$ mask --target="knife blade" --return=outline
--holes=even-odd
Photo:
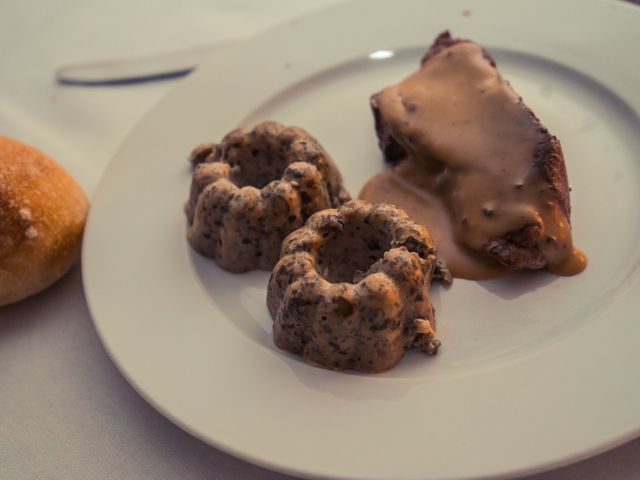
[[[156,81],[177,78],[187,75],[214,51],[218,51],[234,41],[228,41],[214,44],[201,46],[165,53],[114,60],[108,60],[67,65],[59,67],[56,71],[55,76],[57,82],[62,85],[95,86],[123,85]]]

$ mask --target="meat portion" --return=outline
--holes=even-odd
[[[576,274],[585,267],[585,258],[573,247],[570,224],[570,202],[567,175],[559,140],[549,132],[522,99],[500,75],[493,58],[488,52],[469,40],[453,38],[447,31],[439,35],[423,57],[420,69],[398,84],[373,95],[370,101],[380,147],[387,163],[394,165],[404,162],[416,162],[428,175],[427,189],[442,201],[450,215],[456,241],[477,254],[490,257],[513,269],[548,269],[560,274]]]

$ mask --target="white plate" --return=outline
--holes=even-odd
[[[87,296],[98,332],[116,365],[142,396],[185,430],[228,452],[267,467],[299,475],[333,478],[455,479],[509,477],[561,465],[612,447],[640,434],[640,324],[639,320],[640,162],[640,89],[638,56],[631,52],[640,41],[639,9],[616,1],[444,2],[365,2],[343,5],[290,23],[217,55],[173,91],[130,135],[111,163],[96,194],[86,233],[83,264]],[[587,272],[572,278],[559,278],[543,273],[520,275],[505,280],[480,283],[458,280],[450,290],[434,289],[443,349],[435,359],[410,354],[391,372],[375,376],[335,373],[308,366],[272,346],[271,321],[265,308],[266,273],[230,275],[192,252],[186,242],[182,207],[189,185],[188,151],[199,142],[219,140],[231,127],[271,119],[308,128],[334,156],[353,195],[370,175],[382,168],[368,105],[368,95],[412,72],[434,35],[444,29],[479,42],[495,54],[500,70],[553,133],[561,138],[571,179],[575,239],[591,258]],[[372,59],[370,53],[384,49],[395,53],[390,58]]]

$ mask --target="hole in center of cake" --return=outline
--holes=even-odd
[[[240,149],[233,158],[229,158],[229,162],[232,167],[230,178],[238,187],[252,186],[261,189],[272,181],[280,179],[290,162],[282,147],[279,148],[267,142],[261,142],[258,144],[249,145]]]
[[[345,224],[341,231],[323,233],[324,240],[317,257],[317,264],[318,272],[328,281],[334,283],[342,282],[357,283],[377,261],[383,257],[385,251],[389,250],[391,242],[389,235],[362,221],[354,221]]]

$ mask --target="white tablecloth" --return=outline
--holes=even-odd
[[[0,480],[27,479],[280,479],[291,478],[244,463],[203,443],[180,430],[145,403],[116,371],[96,336],[83,295],[80,271],[77,267],[58,284],[34,298],[0,310]],[[192,0],[179,2],[167,0],[55,0],[1,0],[0,5],[0,133],[16,137],[51,154],[77,178],[90,195],[113,153],[135,124],[177,81],[169,81],[129,86],[98,88],[63,87],[54,83],[54,69],[61,64],[154,53],[249,36],[278,23],[340,0],[305,1],[287,0]],[[529,480],[637,480],[640,476],[640,439],[605,454],[562,469],[535,476]]]

